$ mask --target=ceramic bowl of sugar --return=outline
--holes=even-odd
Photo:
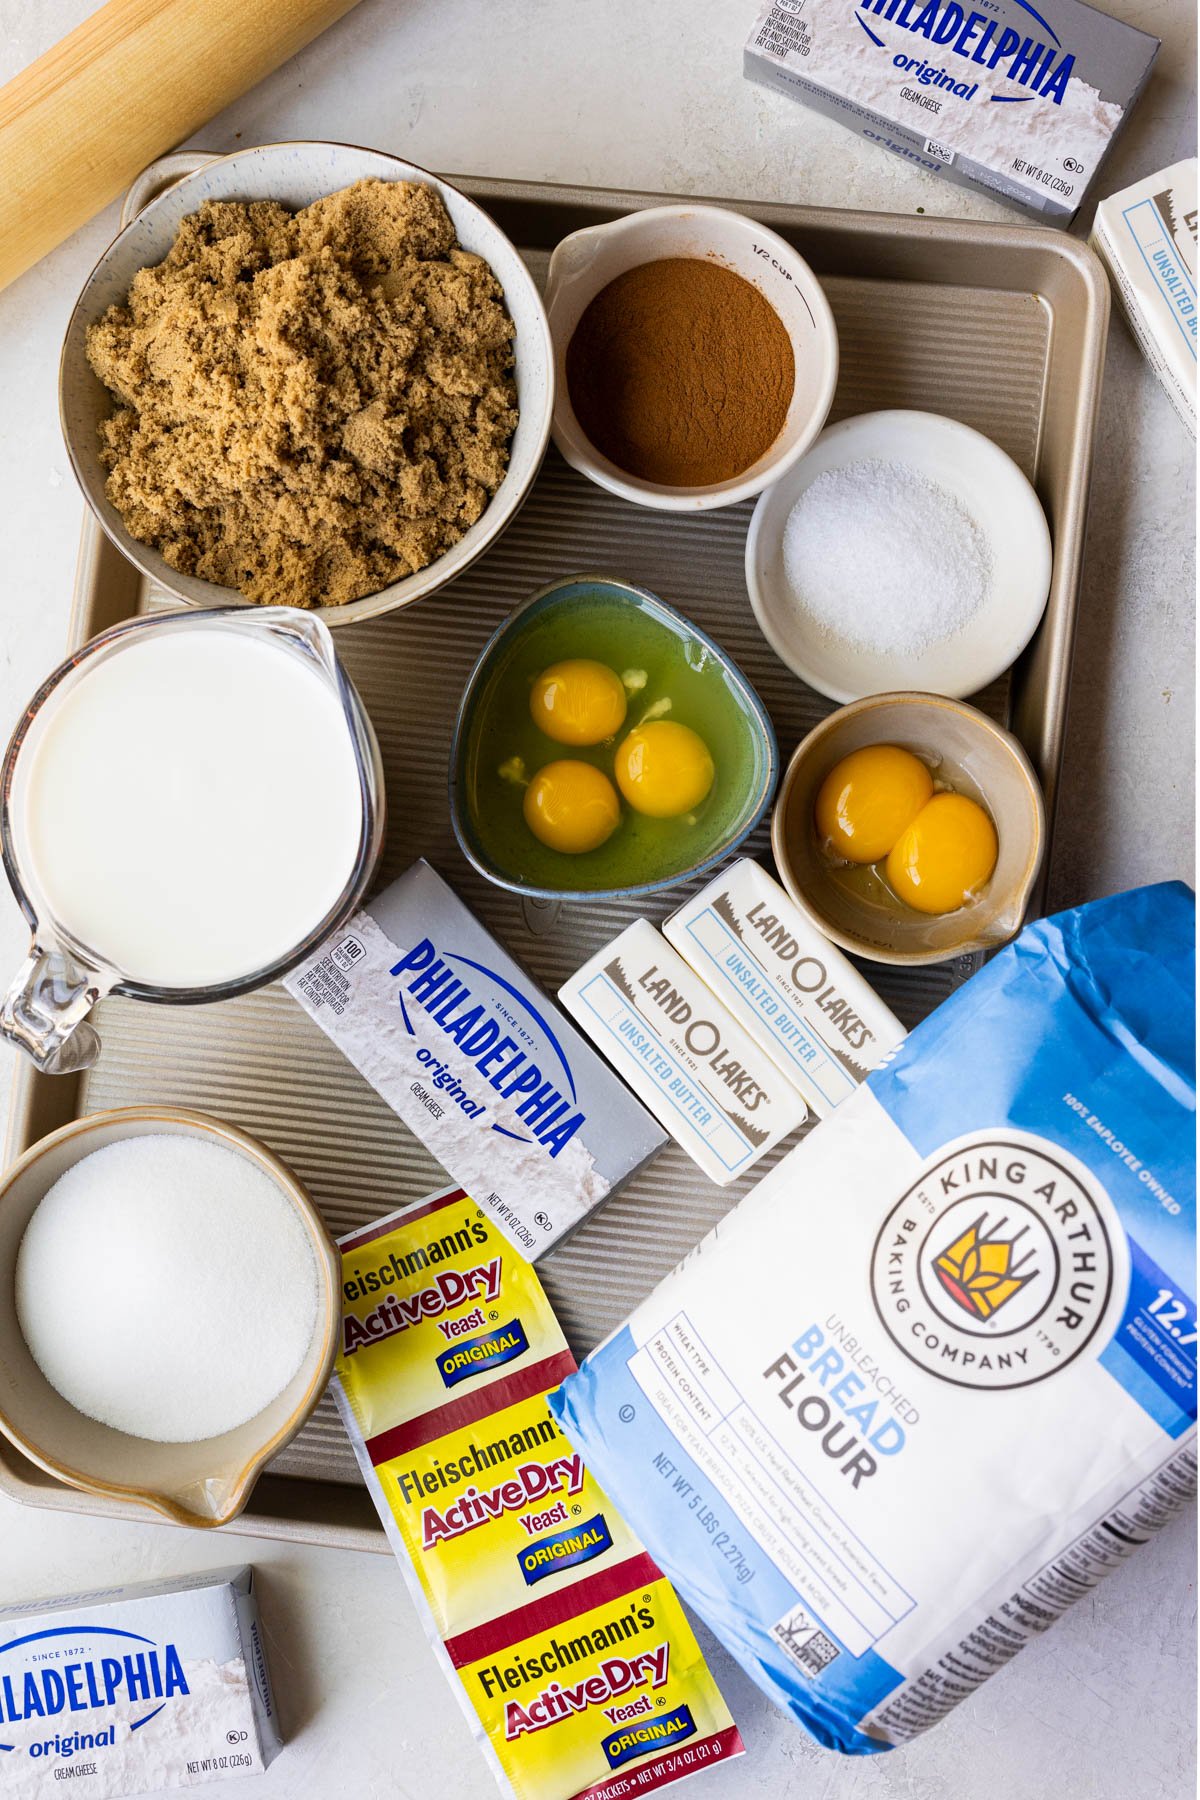
[[[753,515],[746,543],[745,578],[758,625],[778,656],[813,689],[843,704],[884,691],[918,690],[961,700],[984,689],[1010,666],[1031,640],[1046,607],[1052,572],[1052,541],[1041,503],[1025,474],[996,443],[955,419],[898,408],[849,418],[825,429],[806,455],[761,496]]]
[[[0,1181],[0,1290],[11,1298],[0,1309],[0,1430],[34,1463],[59,1481],[184,1525],[212,1528],[240,1513],[263,1466],[304,1425],[326,1386],[337,1350],[340,1319],[340,1261],[311,1198],[289,1170],[249,1134],[199,1113],[149,1106],[99,1113],[70,1123],[33,1146]]]

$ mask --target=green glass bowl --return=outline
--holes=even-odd
[[[772,800],[778,773],[778,745],[765,707],[739,668],[710,637],[648,590],[608,576],[577,575],[543,588],[515,610],[487,643],[464,689],[450,760],[449,795],[454,832],[466,857],[488,880],[509,891],[545,899],[600,900],[654,893],[715,869],[753,830]],[[604,846],[580,856],[541,846],[523,822],[520,787],[502,780],[499,769],[519,751],[530,775],[545,763],[567,756],[592,762],[612,773],[612,744],[579,750],[554,743],[539,732],[528,715],[528,686],[537,670],[566,656],[595,658],[619,669],[644,663],[648,674],[647,699],[665,684],[672,702],[671,717],[696,729],[708,744],[718,771],[712,792],[692,820],[652,821],[623,807],[622,823]],[[638,722],[638,693],[633,692],[624,732]]]

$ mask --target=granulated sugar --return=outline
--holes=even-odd
[[[83,1158],[47,1191],[26,1228],[17,1260],[15,1286],[18,1321],[34,1359],[52,1386],[76,1409],[122,1432],[162,1442],[191,1442],[219,1435],[255,1416],[289,1384],[305,1356],[315,1327],[318,1295],[315,1259],[304,1228],[294,1209],[269,1176],[237,1153],[215,1142],[171,1134],[154,1134],[117,1141]]]
[[[821,474],[802,494],[787,519],[783,539],[784,573],[798,608],[817,629],[856,648],[910,658],[963,630],[987,599],[991,574],[991,550],[980,527],[955,496],[921,473],[895,462],[871,457]]]

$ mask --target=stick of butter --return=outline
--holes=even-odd
[[[260,1774],[282,1746],[261,1639],[251,1566],[241,1566],[153,1584],[99,1588],[85,1594],[0,1606],[0,1763],[7,1800],[39,1800],[46,1795],[74,1791],[110,1800],[166,1788],[191,1787],[229,1776]]]
[[[1116,297],[1141,348],[1173,406],[1194,438],[1196,432],[1197,344],[1197,159],[1193,157],[1148,177],[1099,203],[1090,242],[1109,271]]]
[[[665,922],[664,934],[801,1093],[817,1115],[826,1116],[905,1038],[905,1028],[845,956],[806,920],[782,888],[754,861],[742,858],[720,874]]]
[[[560,1000],[671,1135],[717,1185],[728,1186],[808,1117],[805,1101],[726,1008],[646,920],[637,920],[586,964],[559,991]]]

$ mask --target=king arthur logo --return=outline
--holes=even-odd
[[[1022,1256],[1017,1249],[1021,1239],[1028,1237],[1029,1227],[1023,1224],[1009,1239],[1003,1236],[1009,1222],[1003,1218],[991,1227],[986,1211],[936,1257],[933,1270],[945,1290],[970,1316],[988,1320],[1037,1273],[1035,1252],[1028,1250]]]
[[[1092,1173],[1048,1141],[1010,1131],[1003,1138],[977,1134],[941,1151],[889,1212],[877,1236],[871,1262],[872,1295],[880,1320],[900,1351],[927,1373],[958,1386],[997,1390],[1029,1385],[1067,1368],[1097,1337],[1101,1348],[1115,1321],[1114,1295],[1122,1300],[1128,1278],[1125,1238],[1107,1195]]]

